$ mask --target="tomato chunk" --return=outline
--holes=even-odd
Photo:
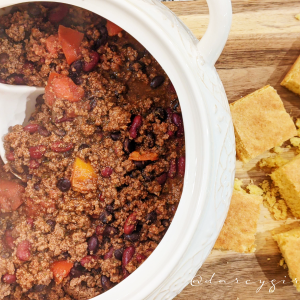
[[[64,75],[58,74],[54,72],[52,72],[49,77],[47,85],[45,89],[45,99],[46,103],[50,106],[52,106],[56,100],[56,99],[67,100],[71,102],[77,102],[81,100],[84,96],[84,90],[82,87],[78,86],[68,77]]]
[[[146,153],[140,154],[139,152],[135,151],[129,154],[129,160],[140,161],[149,161],[147,160],[153,161],[158,160],[158,154],[156,153]]]
[[[110,36],[114,36],[121,32],[123,29],[112,22],[108,20],[106,25],[109,37]]]
[[[61,47],[59,40],[57,35],[50,35],[46,40],[46,47],[49,53],[53,54],[57,54],[59,50]]]
[[[15,211],[23,202],[22,195],[25,191],[24,187],[12,181],[0,180],[0,209],[3,213]]]
[[[59,42],[61,43],[63,51],[66,57],[67,62],[70,66],[74,61],[78,60],[81,54],[80,47],[80,45],[83,39],[84,35],[84,34],[76,30],[69,28],[60,25],[58,31]]]
[[[50,268],[53,273],[54,279],[57,284],[60,284],[64,278],[68,276],[72,267],[73,267],[73,263],[66,261],[57,261],[53,263],[52,264]]]

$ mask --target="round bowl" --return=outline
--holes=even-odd
[[[207,32],[199,42],[185,25],[167,8],[157,0],[65,0],[60,2],[78,6],[94,12],[112,21],[128,32],[148,49],[165,70],[173,83],[179,97],[184,121],[186,146],[186,169],[183,192],[178,208],[172,223],[165,236],[150,257],[131,275],[112,289],[94,298],[99,300],[112,299],[172,299],[190,282],[209,254],[217,238],[226,217],[230,202],[235,171],[235,144],[233,127],[227,97],[214,65],[222,51],[229,33],[232,13],[230,0],[207,0],[210,11],[210,21]],[[24,2],[32,2],[27,0],[1,0],[1,8]]]

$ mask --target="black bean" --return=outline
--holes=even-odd
[[[136,69],[140,69],[144,74],[146,70],[146,66],[145,63],[144,63],[140,61],[136,61],[131,63],[130,62],[129,69],[129,70],[134,71],[136,71]]]
[[[97,237],[98,236],[95,235],[91,236],[88,240],[87,245],[88,243],[88,251],[95,252],[97,251],[95,250],[97,250],[99,246],[99,242]]]
[[[72,278],[77,278],[83,275],[83,272],[73,267],[72,267],[70,271],[70,274]]]
[[[135,150],[135,144],[134,140],[130,140],[129,138],[126,138],[123,144],[124,151],[128,154],[129,154]]]
[[[114,218],[112,214],[106,210],[105,210],[100,214],[99,219],[102,223],[106,224],[110,223],[114,221]]]
[[[56,223],[56,221],[50,219],[45,222],[51,227],[51,231],[54,231]]]
[[[101,277],[101,284],[104,290],[105,291],[106,291],[112,288],[114,285],[109,279],[107,276],[103,275]]]
[[[138,223],[136,227],[136,228],[135,232],[138,233],[142,230],[143,226],[141,223]]]
[[[170,224],[168,220],[166,219],[162,219],[164,220],[161,220],[162,225],[165,227],[169,227]]]
[[[114,209],[112,205],[107,205],[106,208],[107,211],[111,213],[115,212],[114,211]]]
[[[33,175],[31,174],[26,174],[26,177],[27,181],[31,180],[33,177]]]
[[[58,182],[57,186],[59,190],[63,192],[67,192],[70,188],[71,187],[71,183],[70,180],[69,180],[65,178],[61,178]]]
[[[131,242],[135,242],[139,240],[140,237],[138,233],[134,232],[135,233],[128,234],[124,234],[124,239]]]
[[[125,249],[121,248],[119,249],[118,249],[114,251],[114,255],[116,259],[122,261],[122,258],[124,250]]]
[[[151,88],[155,89],[162,85],[164,83],[165,79],[165,77],[160,75],[159,75],[155,77],[154,77],[151,82],[150,85]]]
[[[44,97],[43,99],[44,94],[39,95],[36,99],[36,104],[39,105],[44,104]]]
[[[112,140],[115,141],[119,140],[121,135],[121,133],[119,132],[113,132],[115,133],[111,133],[111,135],[110,135]]]
[[[6,36],[5,27],[4,29],[1,25],[0,28],[0,38],[5,38]]]
[[[62,255],[65,260],[67,260],[70,256],[68,252],[66,251],[67,252],[63,252]]]
[[[145,141],[146,146],[149,148],[153,148],[155,146],[155,142],[156,138],[155,134],[151,132],[150,132],[148,133],[147,133]]]
[[[125,49],[130,47],[131,48],[134,50],[136,49],[134,45],[130,43],[127,43],[123,45],[122,48]]]
[[[154,175],[150,173],[146,174],[147,173],[142,172],[142,175],[145,181],[145,182],[149,182],[153,181],[154,177]]]
[[[97,50],[102,46],[106,44],[108,40],[108,34],[106,26],[100,26],[102,27],[98,28],[100,35],[100,36],[95,42],[93,46],[93,50]]]
[[[110,226],[106,226],[105,230],[104,228],[103,236],[113,237],[118,234],[118,229],[114,227]]]
[[[103,243],[110,243],[110,238],[108,236],[104,236],[103,239]]]
[[[115,45],[109,45],[110,50],[113,52],[118,52],[118,47]]]
[[[17,85],[24,85],[25,83],[23,76],[24,75],[17,74],[13,74],[8,77],[11,79],[12,79],[14,84]]]
[[[37,192],[38,191],[40,190],[40,187],[38,183],[34,184],[34,188]]]
[[[32,289],[34,292],[42,292],[46,287],[46,285],[34,285]]]
[[[33,17],[37,16],[41,14],[41,10],[39,6],[34,3],[29,3],[28,6],[28,11],[29,15]]]
[[[50,133],[44,126],[39,126],[38,131],[41,136],[47,137],[51,135],[51,131]]]
[[[56,135],[62,137],[66,135],[66,131],[65,130],[61,128],[57,128],[54,132]]]
[[[81,144],[78,149],[78,151],[80,151],[87,148],[90,148],[90,146],[86,144]]]
[[[90,109],[89,110],[90,112],[93,111],[97,104],[97,100],[95,99],[91,99],[90,102]]]
[[[0,56],[0,64],[3,64],[7,62],[9,58],[9,55],[6,53],[1,53]]]
[[[76,73],[78,75],[80,74],[83,68],[83,62],[80,60],[76,60],[78,61],[73,62],[70,67],[70,71],[73,73]]]
[[[156,211],[153,210],[153,211],[147,214],[146,221],[147,224],[151,224],[155,222],[157,219],[157,215]]]
[[[11,221],[9,219],[6,223],[6,229],[8,230],[12,230],[14,227]]]
[[[144,167],[148,164],[144,161],[133,161],[133,162],[136,167],[136,168],[142,170],[140,169],[146,168]]]
[[[159,119],[161,121],[165,121],[167,118],[167,113],[163,108],[159,107],[155,109],[154,113],[155,117]]]

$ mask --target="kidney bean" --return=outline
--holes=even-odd
[[[38,129],[39,134],[42,136],[47,137],[51,135],[51,131],[50,133],[44,126],[40,126]]]
[[[12,151],[6,154],[6,156],[7,160],[10,161],[14,161],[15,159],[14,152]]]
[[[50,219],[45,222],[51,227],[51,231],[53,232],[55,228],[56,224],[56,221]]]
[[[31,226],[29,227],[33,227],[34,223],[34,220],[31,218],[29,216],[26,220],[27,224]]]
[[[71,122],[75,119],[73,117],[69,117],[65,115],[66,116],[61,117],[63,118],[57,119],[56,118],[55,123],[58,124],[66,122]]]
[[[57,128],[54,132],[56,135],[62,137],[66,135],[66,131],[65,130],[61,128]]]
[[[106,260],[112,258],[114,251],[113,247],[112,246],[108,249],[110,250],[104,255],[104,260]]]
[[[101,284],[104,290],[105,291],[106,291],[112,288],[114,285],[109,279],[107,276],[103,275],[101,277]]]
[[[122,268],[123,278],[124,279],[125,279],[131,274],[124,268]]]
[[[178,173],[182,176],[184,176],[185,172],[185,156],[181,156],[180,158],[179,156],[178,163]]]
[[[168,177],[171,178],[175,178],[177,171],[177,160],[175,159],[171,159],[168,173]]]
[[[160,176],[156,177],[157,182],[161,185],[165,184],[166,181],[168,177],[168,173],[162,173]]]
[[[144,255],[139,253],[136,255],[136,258],[139,264],[140,264],[146,260],[148,258]]]
[[[29,163],[29,168],[32,169],[37,169],[38,168],[40,164],[37,160],[31,159]]]
[[[48,20],[52,23],[58,23],[64,19],[68,14],[69,13],[69,9],[67,5],[65,4],[60,3],[59,5],[50,10],[48,16]]]
[[[184,133],[184,128],[182,124],[181,126],[179,126],[176,132],[176,136],[179,138],[183,137]]]
[[[139,128],[142,126],[142,122],[143,122],[142,116],[138,115],[136,116],[135,116],[132,122],[131,126],[129,130],[130,137],[134,139],[137,137]]]
[[[74,265],[70,271],[70,274],[72,278],[77,278],[83,275],[83,274],[85,270],[85,269],[81,264],[80,262],[75,262]]]
[[[40,145],[38,146],[34,146],[29,148],[30,157],[34,159],[38,159],[42,158],[46,151],[46,147],[44,145]]]
[[[178,127],[182,126],[183,124],[182,116],[177,113],[173,113],[172,116],[172,122]]]
[[[12,236],[12,231],[10,230],[6,230],[4,234],[4,241],[7,246],[11,249],[13,249],[15,245],[14,244],[14,238]]]
[[[147,214],[146,221],[147,224],[151,224],[155,222],[156,222],[157,218],[157,214],[155,210],[153,210],[153,211]]]
[[[43,99],[44,94],[39,95],[36,99],[36,104],[39,105],[44,104],[44,97]]]
[[[28,11],[29,15],[33,17],[38,16],[41,12],[41,10],[39,6],[34,3],[29,3],[28,6]]]
[[[28,132],[30,133],[34,133],[38,131],[39,129],[39,125],[37,124],[29,124],[25,126],[24,125],[23,130]]]
[[[116,259],[122,261],[122,258],[124,250],[125,249],[121,248],[119,249],[118,249],[114,251],[114,255]]]
[[[124,234],[124,239],[131,242],[135,242],[139,240],[140,237],[138,233],[134,232],[130,234]]]
[[[80,262],[81,266],[84,267],[85,267],[85,265],[89,264],[92,260],[96,261],[98,258],[97,256],[93,255],[89,255],[84,257],[83,257]]]
[[[22,261],[28,261],[30,259],[31,253],[31,245],[29,241],[25,240],[19,243],[17,247],[16,254],[17,258]]]
[[[131,260],[135,253],[135,248],[133,246],[129,246],[131,247],[128,247],[124,250],[122,258],[122,267],[125,268],[125,267]]]
[[[61,180],[60,178],[57,184],[58,189],[63,192],[65,192],[69,191],[69,190],[71,187],[71,183],[69,179],[65,178],[61,178]]]
[[[65,143],[62,141],[57,141],[55,142],[51,145],[51,147],[52,151],[60,153],[61,152],[66,152],[72,149],[73,148],[73,144],[71,143]]]
[[[101,171],[101,173],[102,177],[107,178],[109,178],[113,172],[113,169],[111,167],[107,167],[105,168]]]
[[[93,51],[89,53],[90,61],[88,62],[85,61],[83,65],[83,71],[85,72],[89,72],[93,70],[96,66],[98,63],[100,58],[98,53],[94,51]]]
[[[58,6],[59,4],[60,3],[52,2],[41,2],[41,5],[47,8],[53,8]]]
[[[13,83],[16,85],[24,85],[25,83],[23,76],[24,75],[17,74],[13,74],[8,77],[12,79],[13,79]]]
[[[118,234],[118,229],[114,227],[110,226],[106,226],[103,233],[103,236],[112,237],[113,237]]]
[[[137,221],[136,219],[136,215],[137,214],[133,213],[129,215],[124,224],[124,233],[127,234],[131,234],[134,230],[136,226]]]
[[[114,209],[112,205],[108,205],[107,204],[106,209],[109,213],[113,213],[114,211]]]
[[[98,239],[96,235],[91,236],[88,240],[87,245],[88,243],[88,251],[93,252],[94,252],[98,249],[99,245],[99,243]]]
[[[121,133],[119,132],[113,132],[115,133],[111,133],[111,135],[110,135],[112,140],[115,141],[119,140],[120,138]]]
[[[128,138],[127,137],[124,141],[123,147],[125,152],[128,154],[132,153],[135,149],[135,144],[134,140],[131,140]]]
[[[93,48],[94,50],[98,50],[99,48],[107,43],[108,39],[108,34],[106,26],[102,26],[98,28],[99,34],[100,32],[100,36],[95,42]]]
[[[164,83],[165,79],[165,77],[160,75],[159,75],[155,77],[154,77],[150,83],[150,87],[154,89],[158,88],[160,86]]]
[[[168,86],[168,92],[172,94],[176,94],[176,91],[171,81],[170,84]]]
[[[0,56],[0,63],[1,65],[6,63],[9,59],[9,55],[6,53],[1,53]]]
[[[6,84],[6,80],[1,78],[0,79],[0,83],[2,84]]]
[[[2,276],[2,282],[8,284],[12,284],[16,282],[16,275],[14,274],[6,274]]]
[[[105,229],[103,225],[98,225],[95,230],[95,232],[97,236],[102,235],[103,235]]]
[[[99,200],[102,202],[104,202],[105,198],[104,200],[104,196],[101,192],[99,195]]]

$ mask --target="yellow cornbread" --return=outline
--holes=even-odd
[[[286,203],[295,217],[300,218],[300,155],[298,155],[288,163],[279,168],[270,175],[274,183],[279,189],[280,194],[286,202]]]
[[[266,86],[261,89],[236,101],[230,105],[231,112],[235,130],[236,142],[236,150],[239,159],[245,162],[272,148],[297,135],[296,128],[290,116],[286,111],[280,98],[275,89],[270,86]]]
[[[278,234],[273,236],[274,240],[278,243],[279,248],[286,263],[288,267],[288,271],[289,275],[292,280],[294,285],[300,293],[300,267],[299,269],[300,263],[300,228],[296,228],[287,232]]]
[[[214,246],[215,249],[232,250],[238,252],[255,252],[255,247],[254,243],[257,224],[260,212],[260,205],[262,201],[262,197],[255,195],[250,195],[245,193],[239,192],[234,190],[233,193],[229,210],[228,214],[223,227],[217,240]]]
[[[299,95],[300,95],[300,55],[281,83],[281,85],[285,87],[295,93]]]

